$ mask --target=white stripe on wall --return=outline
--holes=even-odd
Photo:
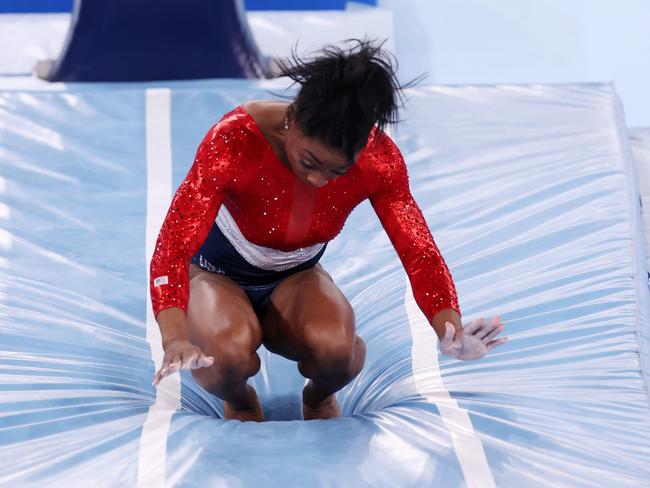
[[[172,191],[171,109],[171,94],[169,88],[146,89],[146,141],[147,175],[146,244],[146,257],[145,284],[147,292],[146,313],[146,337],[149,344],[156,371],[160,369],[164,353],[162,346],[160,331],[153,313],[149,288],[149,267],[158,233],[171,201]],[[138,464],[138,487],[165,487],[166,445],[172,416],[174,412],[180,408],[180,373],[177,372],[164,378],[157,387],[155,403],[149,408],[141,436]]]
[[[444,424],[449,430],[453,446],[464,476],[467,488],[494,488],[496,485],[489,467],[482,443],[474,430],[468,413],[458,405],[457,401],[451,397],[443,382],[439,369],[437,345],[438,341],[437,335],[425,316],[416,304],[408,277],[405,275],[406,285],[405,302],[412,338],[412,360],[413,378],[417,392],[431,403],[436,404]],[[421,375],[420,371],[427,371],[427,375]]]

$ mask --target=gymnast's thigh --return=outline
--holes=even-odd
[[[353,308],[322,265],[318,264],[311,268],[294,274],[281,282],[272,293],[268,310],[263,322],[264,334],[264,343],[267,349],[295,361],[312,358],[317,351],[324,348],[329,350],[336,349],[339,344],[344,348],[348,345],[354,348],[355,334],[355,318]]]
[[[188,307],[188,340],[203,349],[204,354],[215,356],[215,366],[218,366],[220,357],[243,357],[254,353],[262,343],[263,333],[261,325],[246,294],[236,282],[226,276],[204,270],[195,264],[190,264],[190,293]]]

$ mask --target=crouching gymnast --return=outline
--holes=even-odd
[[[309,380],[302,392],[304,419],[326,419],[341,415],[334,394],[362,371],[366,352],[364,341],[356,333],[353,309],[328,272],[318,263],[329,241],[339,233],[353,208],[368,198],[410,278],[415,300],[439,337],[442,353],[461,359],[478,359],[506,340],[500,318],[476,320],[463,326],[453,279],[410,192],[406,166],[398,148],[383,129],[397,121],[404,87],[397,82],[393,60],[377,43],[352,39],[346,48],[328,47],[308,59],[294,55],[280,65],[281,73],[300,85],[298,95],[290,101],[250,101],[229,111],[208,131],[198,148],[194,162],[174,196],[158,237],[150,268],[152,306],[161,331],[165,358],[153,381],[155,387],[166,376],[186,367],[204,389],[224,400],[224,419],[263,421],[264,417],[256,391],[246,381],[260,369],[259,346],[297,362],[298,371]]]

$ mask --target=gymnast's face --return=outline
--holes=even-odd
[[[319,140],[305,136],[296,123],[288,116],[288,129],[285,136],[285,151],[291,169],[302,182],[319,188],[324,186],[330,181],[346,173],[352,165],[340,151],[330,147]],[[355,156],[355,162],[358,158],[359,152]]]

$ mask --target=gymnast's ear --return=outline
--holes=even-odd
[[[286,113],[288,122],[289,121],[291,121],[295,122],[295,102],[293,102],[288,105]]]

